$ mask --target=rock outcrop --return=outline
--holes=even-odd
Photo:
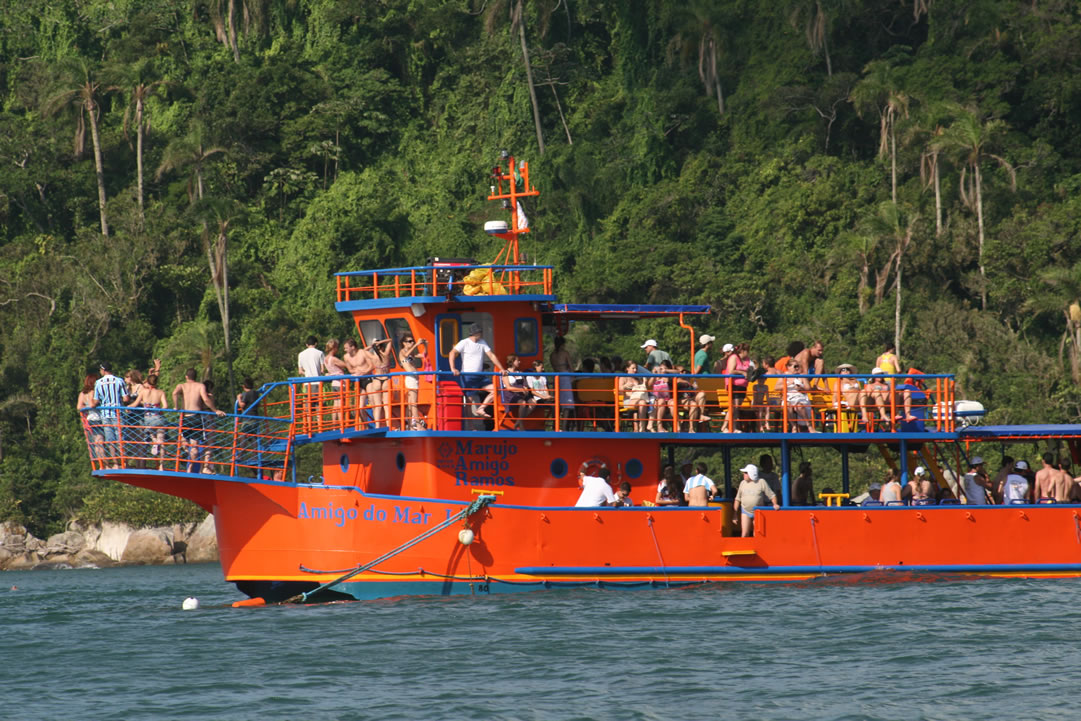
[[[135,529],[126,525],[107,522],[99,525],[72,521],[64,532],[55,534],[44,541],[33,536],[22,526],[10,522],[0,523],[0,570],[22,570],[56,568],[106,567],[118,565],[151,565],[196,562],[211,562],[219,560],[213,515],[208,515],[202,523],[178,524],[167,527]]]

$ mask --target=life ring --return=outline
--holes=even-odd
[[[599,456],[595,456],[582,462],[578,474],[579,478],[585,475],[596,476],[600,470],[608,468],[607,460]]]

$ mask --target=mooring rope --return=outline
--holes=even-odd
[[[496,495],[480,495],[470,506],[414,538],[387,552],[373,560],[358,566],[341,576],[310,591],[299,594],[284,600],[281,604],[292,603],[304,603],[309,598],[321,592],[329,589],[405,551],[423,541],[456,522],[470,516],[496,500]]]

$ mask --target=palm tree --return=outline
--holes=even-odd
[[[74,112],[76,123],[74,142],[74,155],[80,158],[85,148],[85,131],[88,120],[90,128],[95,161],[98,191],[98,200],[102,235],[108,238],[109,232],[106,208],[106,194],[100,136],[99,132],[100,100],[107,91],[85,60],[80,59],[64,62],[61,68],[64,79],[64,88],[47,99],[43,105],[43,113],[48,117],[66,108]]]
[[[269,3],[265,0],[238,0],[214,0],[209,5],[211,20],[214,25],[215,33],[218,40],[229,47],[234,57],[234,62],[239,63],[237,16],[239,11],[242,22],[242,29],[246,32],[254,27],[260,31],[265,30],[267,10]]]
[[[115,86],[109,89],[122,90],[129,92],[129,102],[124,115],[123,125],[125,138],[133,121],[136,135],[137,185],[137,202],[140,222],[144,222],[144,182],[143,151],[144,137],[150,126],[146,104],[148,99],[155,96],[169,83],[165,80],[153,79],[154,74],[152,62],[141,61],[130,66],[123,86]]]
[[[814,0],[810,2],[802,0],[790,6],[789,21],[793,28],[798,28],[802,22],[807,43],[813,54],[823,53],[827,68],[827,75],[832,77],[832,66],[828,46],[828,39],[830,20],[823,8],[821,0]]]
[[[1068,351],[1071,376],[1074,384],[1081,384],[1081,262],[1070,268],[1054,267],[1042,272],[1039,277],[1039,284],[1035,293],[1026,300],[1023,307],[1034,314],[1062,312],[1064,320],[1064,326],[1060,341],[1059,354],[1059,363],[1063,362],[1064,351]]]
[[[860,115],[872,108],[878,113],[880,124],[879,147],[878,151],[879,157],[885,157],[888,153],[891,163],[891,201],[897,203],[897,176],[896,125],[899,118],[908,116],[909,97],[903,89],[903,80],[900,70],[888,60],[876,60],[869,63],[864,70],[864,77],[853,89],[850,98]]]
[[[945,132],[946,105],[932,104],[924,107],[917,115],[913,124],[909,126],[906,136],[906,140],[921,147],[920,166],[920,176],[924,188],[932,187],[934,191],[935,205],[936,237],[941,236],[943,229],[943,217],[941,187],[941,173],[940,166],[942,149],[941,140]]]
[[[160,179],[165,173],[186,167],[190,169],[189,181],[187,187],[189,202],[193,203],[204,198],[203,170],[207,162],[212,156],[226,152],[225,147],[215,146],[208,147],[204,138],[204,131],[202,125],[195,125],[186,137],[174,139],[167,145],[154,179]]]
[[[227,254],[229,233],[236,223],[243,218],[243,208],[233,200],[211,199],[204,199],[195,204],[194,211],[202,220],[202,239],[221,318],[228,377],[229,398],[231,398],[235,387],[232,366],[228,272]]]
[[[526,35],[524,11],[525,0],[510,0],[506,7],[501,0],[497,0],[490,5],[486,11],[485,24],[489,34],[493,33],[498,22],[498,17],[503,11],[505,6],[509,13],[512,33],[517,31],[519,38],[533,113],[539,152],[543,156],[545,149],[539,107],[536,93]]]
[[[901,338],[902,332],[901,319],[904,254],[912,242],[919,215],[913,212],[907,212],[892,201],[881,203],[876,214],[867,219],[867,229],[870,234],[888,242],[892,248],[890,254],[894,267],[895,313],[895,352],[901,357]]]
[[[715,3],[704,0],[694,0],[676,9],[676,21],[680,28],[673,37],[669,45],[670,50],[677,51],[684,59],[691,54],[692,49],[697,48],[697,65],[699,77],[708,97],[716,97],[719,114],[723,115],[725,111],[724,98],[718,72],[718,59],[724,43],[723,23],[718,14]]]
[[[980,279],[981,309],[986,310],[987,300],[986,274],[983,259],[985,232],[981,166],[985,160],[992,159],[1008,173],[1012,190],[1016,190],[1016,170],[1006,159],[988,150],[1008,129],[1007,123],[999,119],[981,120],[978,110],[973,107],[957,107],[955,120],[934,143],[939,150],[951,150],[959,154],[964,165],[960,178],[960,191],[962,202],[976,212],[978,223],[978,264]]]

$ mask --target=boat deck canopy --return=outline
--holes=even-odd
[[[959,440],[985,441],[1004,440],[1031,440],[1055,438],[1081,439],[1081,424],[1043,424],[1041,425],[1009,425],[987,426],[969,426],[959,431]]]
[[[547,316],[576,320],[615,319],[633,319],[641,317],[670,317],[685,314],[701,315],[709,313],[710,305],[659,305],[637,304],[561,304],[551,303],[543,306],[541,311]]]

